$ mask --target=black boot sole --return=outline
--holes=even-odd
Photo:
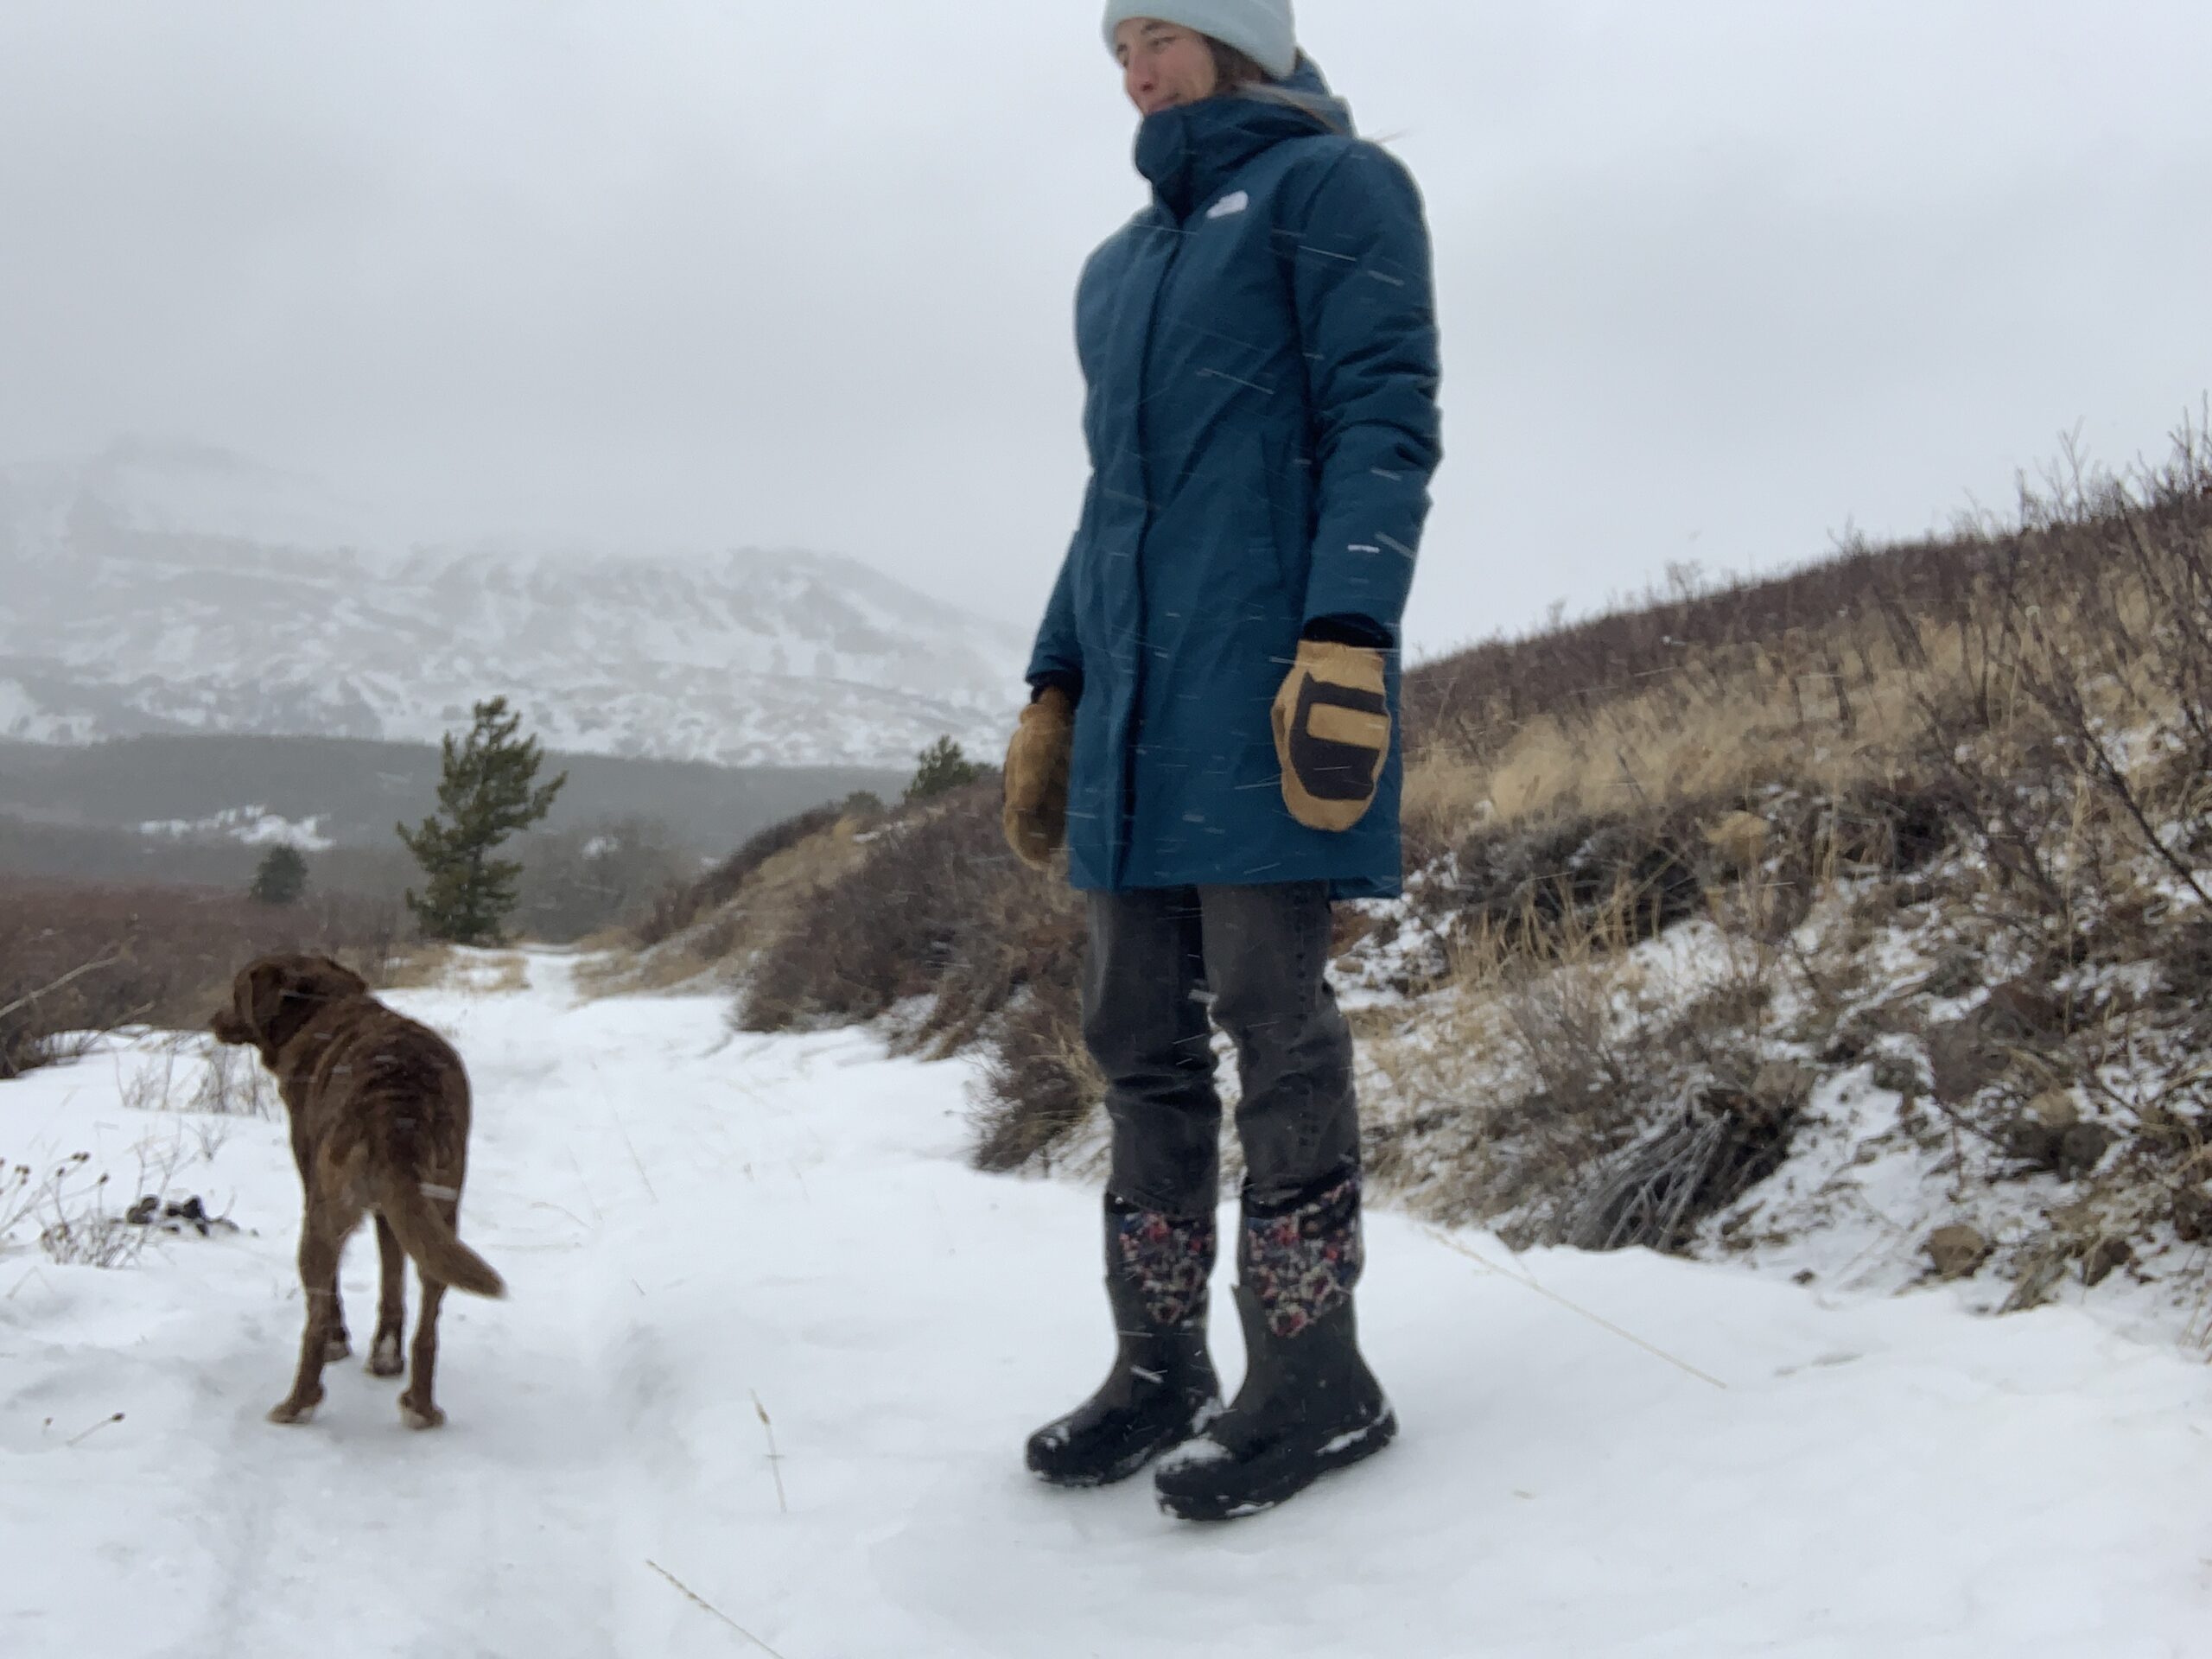
[[[1243,1491],[1182,1493],[1163,1488],[1156,1492],[1160,1509],[1172,1518],[1192,1522],[1216,1522],[1244,1518],[1268,1510],[1297,1496],[1325,1475],[1352,1466],[1383,1450],[1394,1440],[1399,1430],[1394,1412],[1387,1410],[1375,1423],[1330,1440],[1316,1455],[1274,1479],[1260,1482]]]
[[[1031,1473],[1042,1483],[1059,1490],[1086,1491],[1118,1484],[1135,1477],[1163,1455],[1200,1434],[1223,1412],[1223,1404],[1217,1399],[1197,1411],[1189,1421],[1152,1444],[1130,1451],[1117,1461],[1100,1467],[1072,1471],[1059,1471],[1040,1465],[1033,1446],[1025,1461]]]
[[[1068,1473],[1039,1467],[1033,1460],[1028,1465],[1031,1474],[1042,1483],[1057,1490],[1075,1491],[1094,1490],[1126,1482],[1183,1440],[1178,1438],[1135,1453],[1103,1469]]]

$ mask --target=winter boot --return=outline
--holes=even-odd
[[[1351,1289],[1363,1263],[1358,1221],[1358,1178],[1354,1173],[1281,1214],[1247,1215],[1236,1299],[1249,1355],[1247,1373],[1235,1402],[1220,1418],[1162,1460],[1154,1480],[1161,1508],[1177,1519],[1221,1520],[1251,1515],[1281,1503],[1326,1473],[1359,1461],[1389,1445],[1397,1430],[1395,1414],[1358,1350]]]
[[[1216,1225],[1212,1217],[1184,1220],[1127,1205],[1109,1197],[1106,1213],[1107,1289],[1119,1338],[1116,1360],[1104,1384],[1083,1407],[1033,1433],[1027,1447],[1027,1467],[1046,1483],[1065,1487],[1093,1487],[1121,1481],[1138,1472],[1158,1454],[1199,1431],[1222,1411],[1220,1389],[1206,1346],[1207,1285],[1215,1255]]]

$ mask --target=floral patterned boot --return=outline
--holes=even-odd
[[[1102,1389],[1074,1412],[1036,1432],[1027,1444],[1027,1466],[1047,1484],[1067,1487],[1100,1486],[1128,1478],[1160,1453],[1200,1430],[1222,1411],[1220,1388],[1206,1346],[1208,1282],[1215,1257],[1217,1226],[1211,1216],[1186,1220],[1136,1208],[1109,1197],[1106,1213],[1107,1287],[1119,1338],[1116,1363]]]
[[[1235,1292],[1247,1344],[1248,1373],[1234,1402],[1220,1418],[1160,1461],[1154,1481],[1160,1505],[1171,1516],[1191,1521],[1224,1520],[1255,1514],[1287,1500],[1325,1474],[1361,1460],[1388,1446],[1398,1430],[1392,1408],[1358,1351],[1351,1292],[1364,1261],[1359,1224],[1359,1179],[1355,1171],[1335,1178],[1294,1205],[1262,1214],[1247,1208],[1240,1254],[1242,1282]]]

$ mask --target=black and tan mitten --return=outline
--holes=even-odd
[[[1273,724],[1286,804],[1298,823],[1316,830],[1340,833],[1357,825],[1372,805],[1390,749],[1392,735],[1383,652],[1367,646],[1309,639],[1300,644],[1296,661],[1274,705]]]

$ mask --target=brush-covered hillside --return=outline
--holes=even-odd
[[[1338,979],[1363,1037],[1368,1165],[1382,1195],[1423,1217],[1496,1227],[1508,1241],[1727,1257],[1845,1293],[1955,1279],[1991,1312],[2092,1294],[2127,1318],[2197,1342],[2212,1334],[2205,1243],[2212,1237],[2212,448],[2192,429],[2164,465],[2120,478],[2072,466],[2024,491],[2017,513],[1910,545],[1852,548],[1778,579],[1673,590],[1648,602],[1419,666],[1408,683],[1408,896],[1341,912]],[[1094,1163],[1103,1142],[1098,1084],[1078,1040],[1079,908],[1060,879],[1027,873],[1000,844],[995,779],[868,821],[824,812],[780,828],[660,909],[611,980],[635,986],[724,978],[753,1031],[883,1020],[913,1051],[985,1050],[971,1151],[981,1166],[1011,1171]]]

